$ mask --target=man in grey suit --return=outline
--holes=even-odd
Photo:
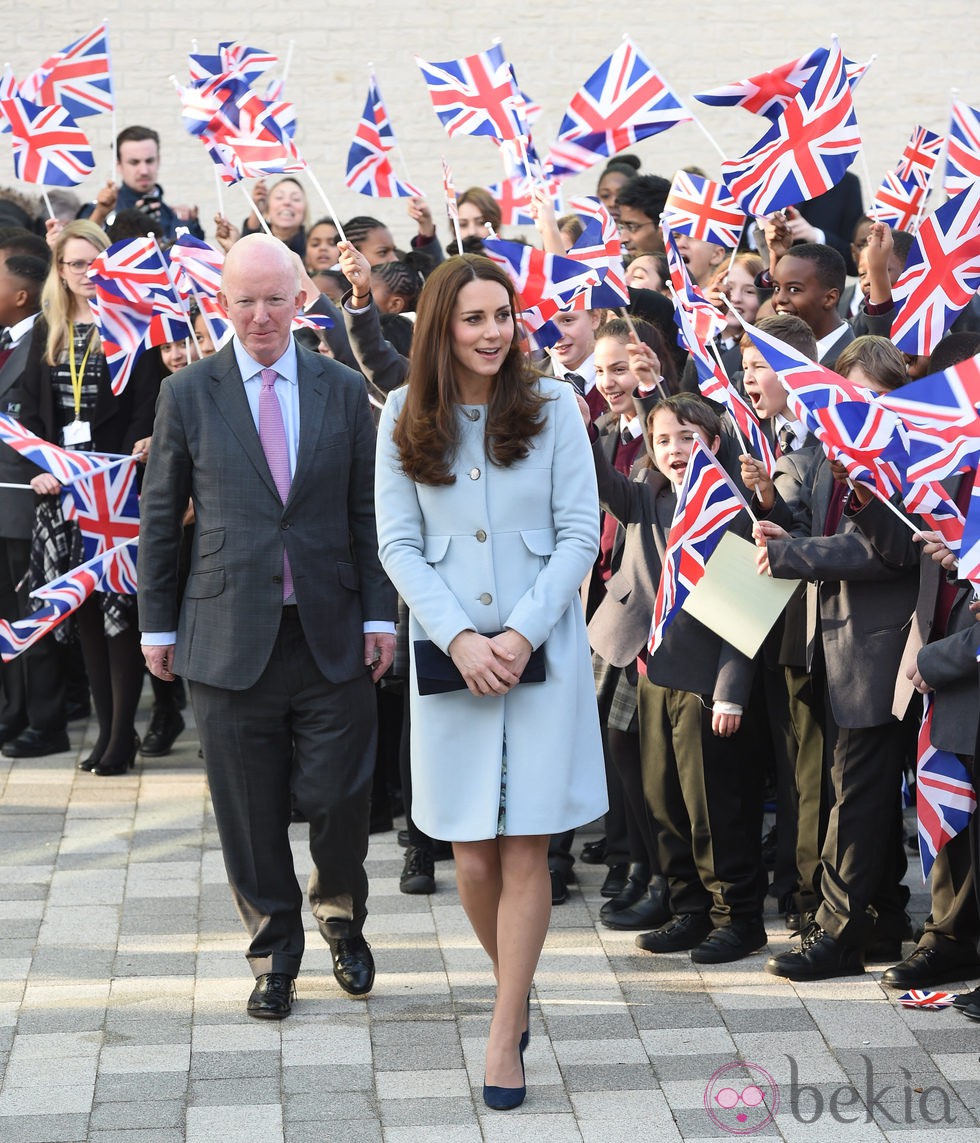
[[[61,648],[54,638],[46,638],[1,669],[2,699],[0,703],[0,741],[5,756],[16,758],[39,757],[70,749],[66,725],[65,681]],[[47,275],[47,262],[30,254],[11,253],[0,264],[0,325],[6,328],[0,346],[0,412],[20,420],[22,401],[21,379],[27,362],[34,324],[40,308],[40,293]],[[18,620],[32,610],[23,582],[27,573],[36,497],[28,488],[0,488],[0,618]],[[6,445],[0,445],[0,483],[26,486],[40,470]]]
[[[229,314],[236,336],[222,351],[167,378],[161,390],[141,505],[139,604],[146,662],[154,675],[169,680],[178,674],[189,680],[229,882],[251,941],[247,955],[257,980],[246,1009],[251,1016],[276,1020],[288,1015],[304,945],[301,904],[288,838],[292,800],[309,821],[313,863],[307,894],[322,934],[332,949],[336,981],[353,996],[369,992],[375,968],[361,929],[366,915],[369,796],[376,744],[376,710],[372,682],[385,673],[394,652],[395,595],[378,562],[373,502],[374,431],[363,379],[351,370],[295,345],[289,326],[303,299],[297,263],[282,242],[256,234],[237,242],[225,261],[220,299]],[[189,497],[195,502],[196,528],[189,575],[178,617],[177,570],[182,516]]]

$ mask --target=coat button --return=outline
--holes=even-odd
[[[272,582],[275,584],[281,584],[284,577],[275,574],[272,578]]]
[[[291,526],[290,521],[286,520],[282,520],[279,527],[283,530],[288,530]]]
[[[479,600],[482,604],[487,605],[492,604],[492,594],[485,592],[480,595]]]
[[[482,543],[486,541],[487,537],[487,534],[483,529],[476,531],[475,536],[478,541]]]
[[[481,473],[479,468],[473,467],[469,472],[469,476],[471,480],[479,480]]]

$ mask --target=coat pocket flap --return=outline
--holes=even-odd
[[[440,562],[445,556],[448,550],[451,537],[450,535],[428,535],[424,537],[424,558],[427,563],[434,564]]]
[[[191,574],[188,578],[184,594],[189,598],[199,599],[216,597],[224,591],[225,583],[225,575],[223,567]]]
[[[355,591],[359,591],[360,587],[358,572],[356,566],[350,563],[338,561],[337,566],[338,578],[341,585],[349,590]]]
[[[199,556],[207,556],[213,554],[222,548],[225,540],[225,528],[218,528],[199,533],[197,537],[197,547]]]
[[[556,546],[556,533],[554,528],[543,528],[530,530],[521,530],[522,539],[529,551],[538,556],[547,557],[554,553]]]

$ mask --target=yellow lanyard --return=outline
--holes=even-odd
[[[83,357],[80,370],[76,372],[75,359],[74,324],[69,323],[69,365],[75,416],[76,422],[80,420],[82,390],[85,372],[93,344],[92,331],[89,331],[88,344]]]

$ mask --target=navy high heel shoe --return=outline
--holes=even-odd
[[[510,1110],[519,1106],[524,1102],[526,1095],[526,1079],[524,1065],[523,1050],[520,1050],[520,1060],[522,1071],[522,1078],[525,1082],[519,1088],[510,1088],[493,1086],[484,1084],[483,1089],[483,1099],[486,1106],[494,1110]]]

